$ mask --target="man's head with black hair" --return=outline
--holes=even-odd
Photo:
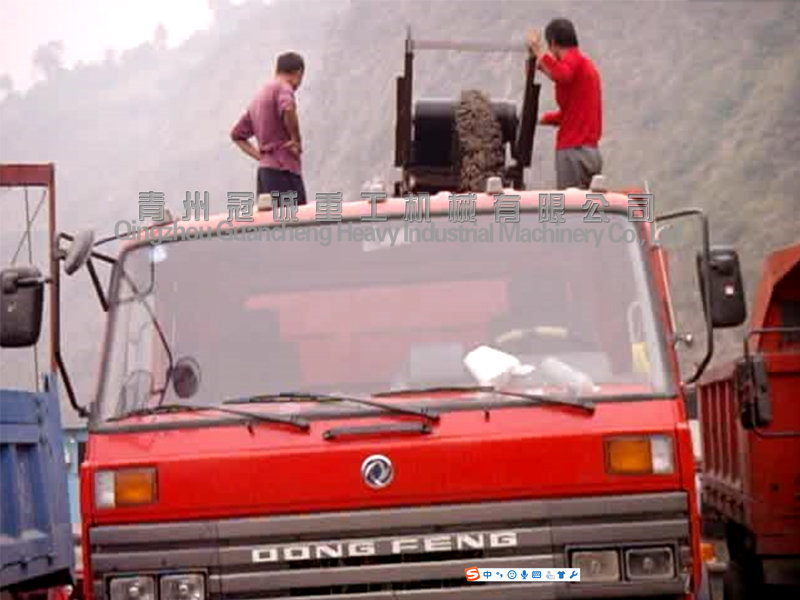
[[[299,88],[302,81],[305,68],[304,61],[300,54],[293,52],[286,52],[279,56],[276,63],[276,74],[290,84],[295,89]]]
[[[545,39],[554,55],[559,56],[562,51],[579,45],[576,31],[574,25],[570,20],[563,18],[552,19],[545,29]]]

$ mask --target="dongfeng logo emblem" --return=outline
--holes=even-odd
[[[369,486],[375,489],[385,488],[393,480],[394,474],[394,469],[392,463],[387,457],[380,455],[371,455],[363,462],[361,470],[363,480]]]

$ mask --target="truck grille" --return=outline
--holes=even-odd
[[[400,596],[428,600],[447,598],[553,598],[586,597],[586,593],[631,597],[677,594],[683,591],[686,579],[679,572],[674,580],[642,584],[623,581],[611,584],[525,583],[467,583],[464,570],[471,567],[532,569],[567,566],[571,548],[595,546],[610,548],[639,543],[669,545],[676,549],[690,544],[687,495],[679,493],[626,496],[487,503],[193,522],[97,527],[89,530],[96,599],[106,600],[108,577],[131,573],[206,572],[210,600],[254,600],[295,597],[376,600]]]

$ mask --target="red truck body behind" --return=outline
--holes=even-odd
[[[767,583],[797,583],[800,573],[800,413],[797,390],[800,382],[800,243],[768,256],[750,319],[743,356],[732,362],[708,371],[697,387],[703,443],[703,507],[725,524],[725,536],[731,558],[729,587],[742,586],[743,591]]]

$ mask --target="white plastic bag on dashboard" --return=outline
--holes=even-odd
[[[465,366],[480,385],[495,386],[500,386],[507,382],[513,375],[524,375],[533,371],[534,367],[530,365],[523,365],[516,357],[488,346],[479,346],[465,356],[464,361]]]

